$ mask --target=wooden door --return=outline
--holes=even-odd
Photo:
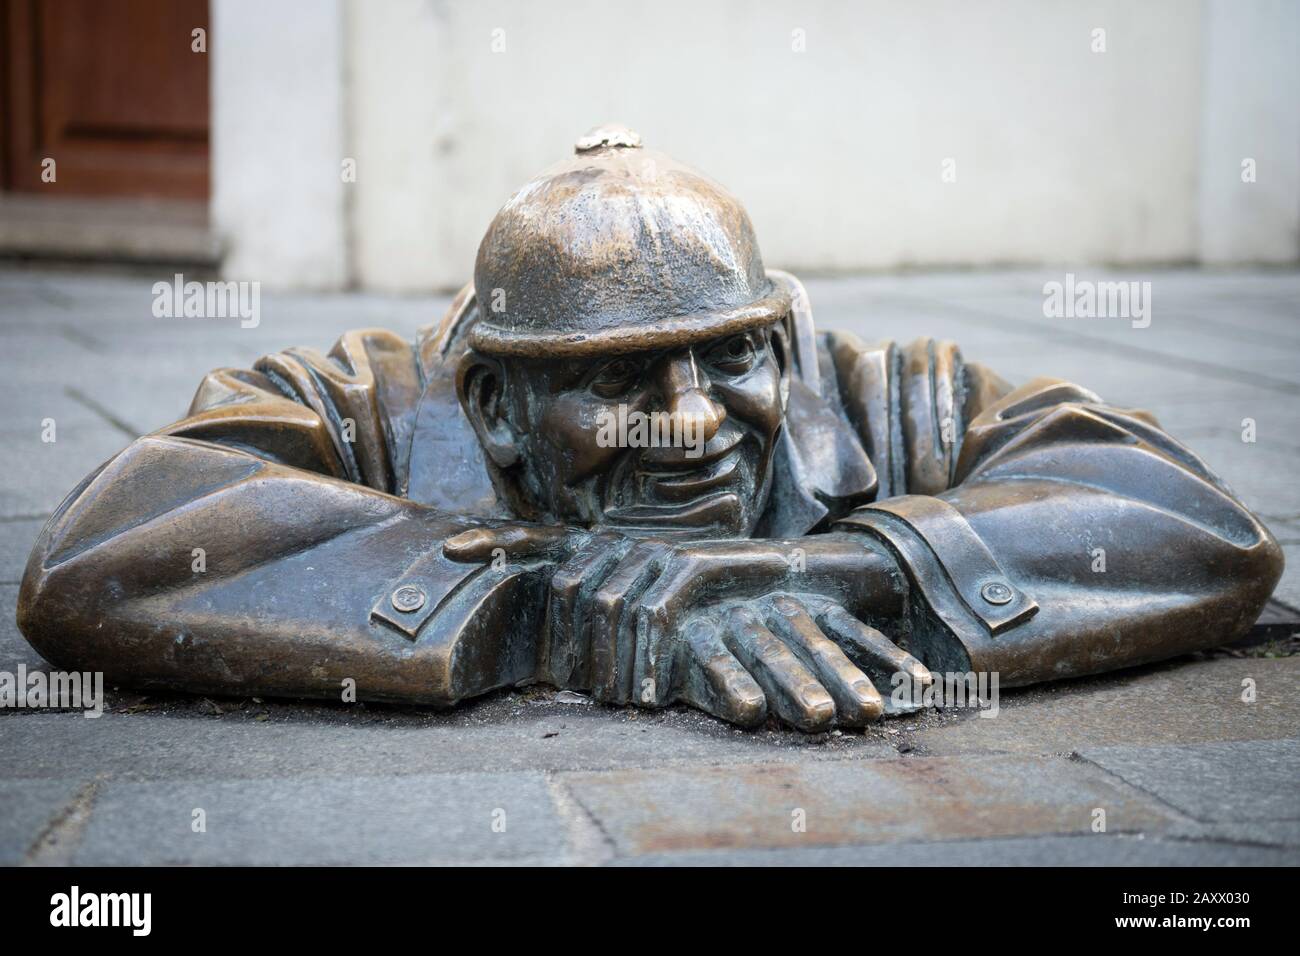
[[[101,196],[206,198],[209,190],[209,101],[207,52],[196,52],[194,31],[201,30],[206,51],[209,25],[207,0],[0,0],[5,110],[0,132],[4,140],[3,186],[14,191]],[[54,182],[49,179],[49,159],[54,160]]]

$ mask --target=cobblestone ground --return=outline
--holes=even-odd
[[[500,694],[453,712],[110,692],[104,716],[18,710],[0,711],[0,861],[8,863],[847,863],[1296,864],[1300,860],[1300,663],[1286,641],[1246,651],[1220,651],[1096,678],[1003,693],[997,718],[950,711],[888,721],[863,733],[808,738],[775,729],[744,733],[684,710],[650,713],[563,702],[545,688]],[[1300,606],[1300,274],[1213,274],[1173,271],[1113,277],[1152,282],[1151,326],[1137,329],[1126,319],[1048,319],[1043,316],[1043,282],[1064,276],[1025,272],[815,280],[808,285],[819,323],[874,337],[944,336],[1015,381],[1046,373],[1079,381],[1114,402],[1144,406],[1202,455],[1273,529],[1291,563],[1278,597]],[[28,552],[46,517],[85,474],[136,436],[181,416],[203,371],[299,343],[327,347],[344,328],[381,325],[407,333],[439,316],[446,298],[263,295],[259,326],[242,330],[237,320],[155,319],[150,309],[154,276],[129,277],[0,269],[0,395],[9,411],[0,424],[9,459],[0,494],[0,671],[44,666],[13,625],[16,593]],[[57,422],[57,442],[42,442],[42,422]],[[1258,687],[1254,703],[1240,700],[1248,676]],[[207,832],[193,832],[194,809],[204,810]],[[1244,419],[1255,422],[1255,442],[1242,441]],[[1106,831],[1093,832],[1098,808],[1105,811]]]

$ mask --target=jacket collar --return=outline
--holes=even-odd
[[[759,536],[781,538],[801,536],[871,500],[877,488],[876,472],[862,444],[848,422],[805,384],[796,378],[791,384],[785,423],[773,454],[773,480],[768,506],[758,532]]]

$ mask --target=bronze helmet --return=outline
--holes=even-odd
[[[591,131],[576,143],[575,156],[548,169],[519,190],[496,215],[480,245],[473,276],[481,316],[470,333],[470,345],[479,352],[525,356],[586,355],[683,345],[776,322],[789,313],[790,297],[784,286],[773,285],[764,269],[751,222],[740,203],[716,183],[659,152],[644,149],[634,131],[608,125]]]

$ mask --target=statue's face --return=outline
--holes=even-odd
[[[542,513],[557,521],[633,534],[678,534],[699,537],[749,536],[754,532],[769,495],[772,452],[783,421],[787,348],[780,325],[675,348],[580,359],[510,360],[503,363],[508,412],[521,453],[514,470],[521,489]]]

